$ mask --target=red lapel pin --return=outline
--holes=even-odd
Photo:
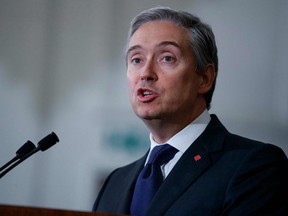
[[[198,155],[194,156],[194,160],[197,162],[198,161],[202,158],[201,157],[198,153]]]

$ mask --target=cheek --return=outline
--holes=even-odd
[[[128,82],[128,90],[130,98],[132,98],[134,90],[133,91],[134,87],[134,86],[132,82]]]
[[[169,86],[169,93],[170,97],[173,97],[175,101],[175,103],[179,103],[182,101],[189,101],[197,95],[198,89],[196,80],[192,80],[191,77],[182,77],[184,78],[175,80],[175,82],[171,83]]]
[[[136,79],[135,80],[135,76],[133,76],[131,72],[127,71],[126,75],[127,73],[127,82],[130,90],[134,85],[136,84],[134,84]]]
[[[174,82],[166,82],[166,84],[164,88],[162,89],[164,93],[163,96],[163,104],[169,104],[167,105],[171,107],[169,108],[180,105],[181,101],[185,98],[187,98],[187,90],[188,89],[184,88],[183,83],[178,79],[177,81],[176,79],[172,81]]]
[[[194,72],[193,74],[189,73],[185,74],[185,76],[183,76],[182,83],[183,89],[184,87],[187,91],[195,93],[195,94],[198,93],[200,86],[201,80],[201,76],[200,76]]]
[[[136,83],[135,79],[131,79],[131,77],[128,77],[127,81],[128,85],[128,91],[130,98],[131,101],[135,95],[136,89]]]

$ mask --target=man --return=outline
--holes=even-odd
[[[151,144],[150,149],[143,157],[127,166],[117,169],[110,174],[103,186],[93,206],[93,211],[139,215],[155,216],[228,215],[238,216],[261,215],[288,215],[288,159],[282,150],[274,145],[262,143],[232,134],[226,130],[215,115],[208,112],[216,82],[218,67],[217,49],[213,33],[210,27],[191,14],[162,7],[156,7],[143,12],[133,19],[129,33],[126,57],[130,99],[134,112],[149,127]],[[173,158],[161,166],[164,181],[154,193],[152,198],[146,202],[146,193],[151,190],[150,186],[142,186],[140,171],[148,166],[152,149],[157,146],[162,146],[167,143],[175,148],[177,152]]]

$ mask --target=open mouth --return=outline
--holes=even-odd
[[[153,100],[157,97],[157,94],[153,91],[149,89],[148,89],[141,88],[137,90],[137,96],[140,101],[145,102],[149,102]]]

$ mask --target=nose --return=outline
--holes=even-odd
[[[143,81],[156,81],[158,79],[155,65],[152,60],[148,61],[147,60],[145,67],[144,66],[142,72],[141,70],[140,79]]]

